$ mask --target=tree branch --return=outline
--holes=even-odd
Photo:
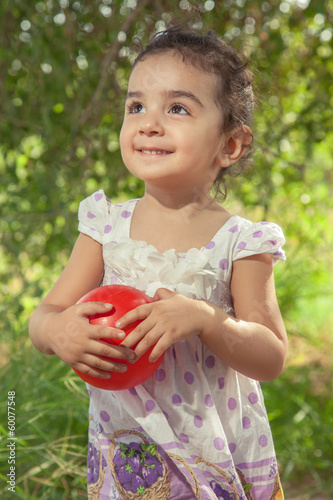
[[[93,109],[98,102],[101,94],[104,88],[108,78],[108,72],[110,64],[114,60],[117,53],[120,47],[121,43],[116,39],[112,44],[102,63],[102,68],[101,75],[99,81],[92,98],[90,102],[80,117],[78,121],[80,126],[84,125],[88,119]],[[142,0],[138,2],[137,6],[126,19],[122,25],[119,29],[127,34],[130,29],[133,22],[138,16],[143,8],[147,6],[153,0]]]

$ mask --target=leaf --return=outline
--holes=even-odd
[[[252,488],[253,484],[254,483],[245,483],[247,484],[243,485],[243,487],[245,494],[248,494]]]
[[[148,453],[153,456],[157,455],[156,454],[156,450],[157,446],[156,443],[154,443],[147,445],[141,444],[141,446],[142,450]]]

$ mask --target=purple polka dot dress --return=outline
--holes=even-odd
[[[224,499],[241,500],[249,499],[260,500],[283,499],[270,427],[259,383],[235,371],[220,361],[198,338],[193,338],[170,346],[156,373],[143,384],[124,391],[106,391],[88,385],[90,400],[89,416],[88,481],[88,499],[113,500],[127,498],[133,499],[208,500]],[[135,287],[151,296],[162,286],[190,298],[206,300],[222,308],[230,315],[234,315],[230,290],[232,261],[256,254],[269,253],[274,264],[286,259],[283,251],[284,237],[280,228],[272,223],[253,223],[238,216],[232,216],[205,247],[182,253],[169,250],[161,254],[152,245],[130,239],[131,218],[138,200],[132,200],[113,206],[101,190],[81,202],[79,210],[79,230],[102,244],[105,270],[102,285],[119,284]]]

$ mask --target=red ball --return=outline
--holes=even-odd
[[[90,302],[96,302],[112,303],[113,309],[105,313],[89,316],[89,323],[96,325],[102,325],[110,327],[114,327],[117,320],[131,310],[141,305],[152,302],[152,299],[148,297],[145,293],[132,287],[121,285],[110,285],[98,287],[89,292],[80,299],[77,303]],[[108,390],[122,390],[130,388],[140,384],[149,378],[156,370],[162,361],[164,354],[154,362],[149,362],[149,356],[154,346],[142,355],[135,363],[128,363],[125,359],[107,358],[127,364],[127,371],[123,373],[112,371],[110,379],[100,379],[81,372],[75,369],[74,370],[84,381],[96,387]],[[138,320],[126,326],[123,330],[126,336],[143,320]],[[103,339],[103,341],[113,345],[118,345],[123,341],[118,339]],[[137,344],[131,348],[134,350]]]

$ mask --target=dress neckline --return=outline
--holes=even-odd
[[[173,248],[168,249],[161,252],[153,245],[143,240],[138,240],[134,239],[130,236],[131,232],[131,226],[133,214],[136,206],[140,198],[129,200],[122,204],[122,208],[127,208],[128,204],[133,204],[134,206],[131,210],[127,212],[129,215],[126,219],[126,227],[124,231],[125,235],[130,241],[135,242],[154,249],[159,255],[164,255],[171,252],[180,257],[185,257],[189,253],[195,251],[200,252],[211,249],[215,246],[215,241],[219,234],[223,232],[229,228],[229,226],[233,227],[237,223],[231,224],[235,219],[239,219],[239,215],[231,215],[227,220],[215,233],[208,243],[200,248],[196,247],[191,247],[185,252],[178,252]]]

